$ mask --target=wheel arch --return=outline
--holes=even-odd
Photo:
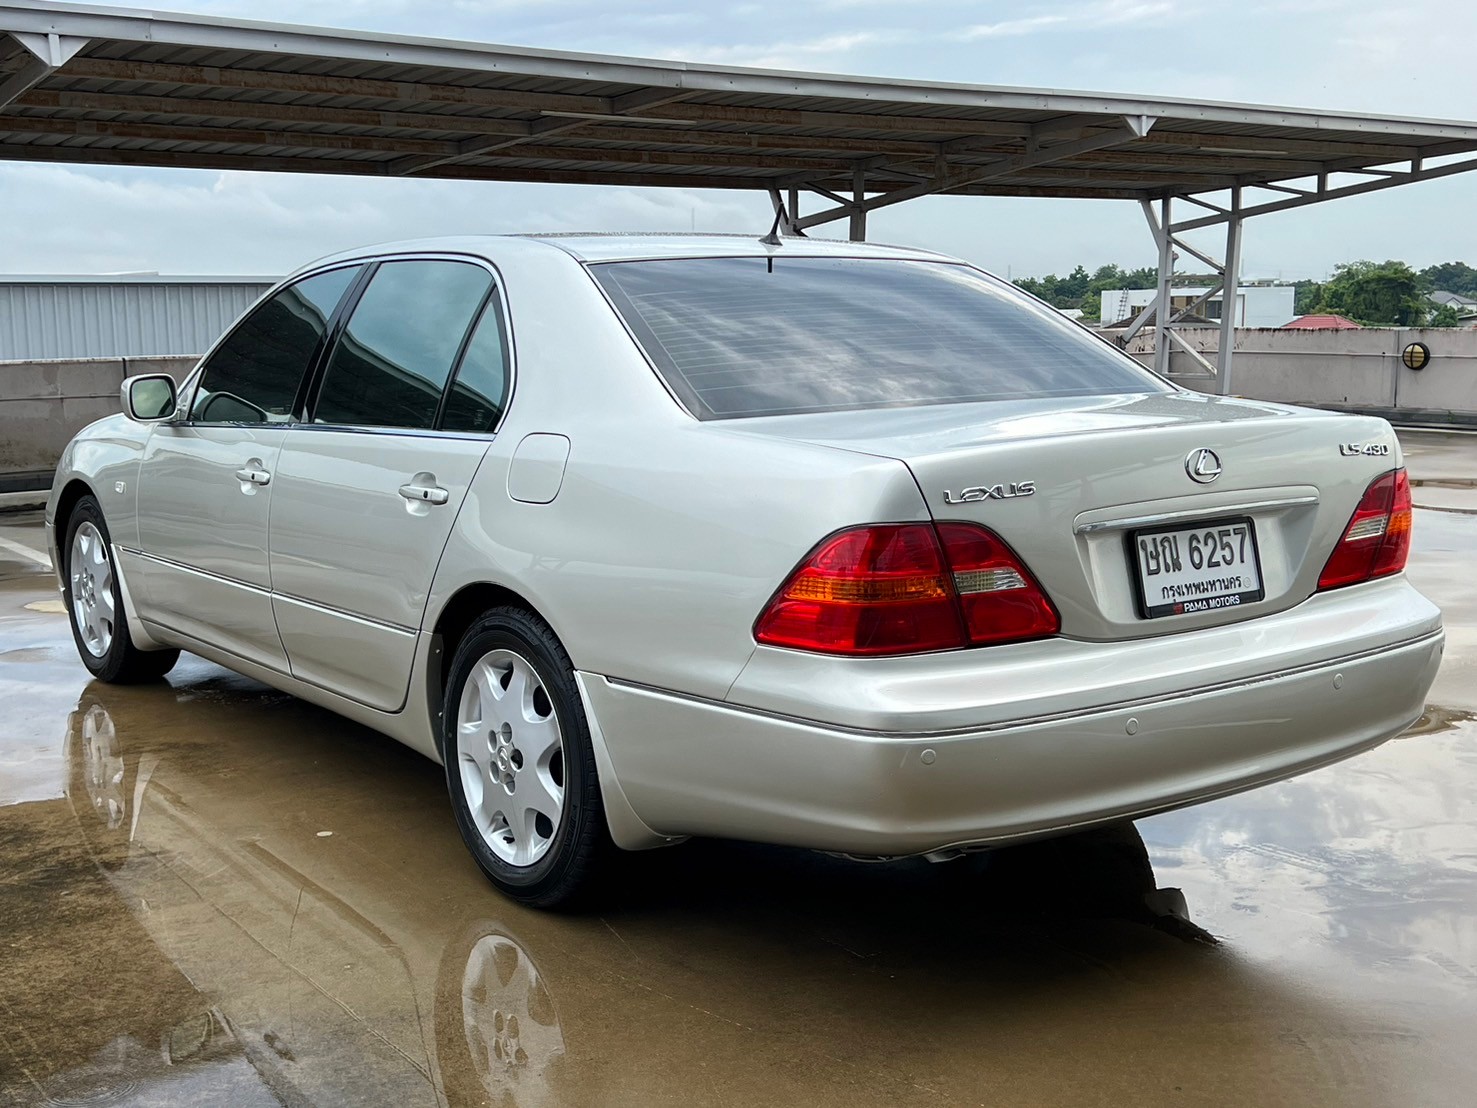
[[[557,626],[524,595],[508,587],[490,582],[476,582],[462,586],[442,605],[431,626],[432,633],[425,680],[427,716],[439,756],[446,762],[441,716],[451,660],[461,640],[476,620],[492,608],[511,606],[523,609],[546,623],[568,653],[570,647]],[[683,838],[661,834],[649,827],[633,809],[624,792],[599,723],[582,688],[581,692],[597,763],[599,781],[609,833],[617,846],[627,850],[641,850],[678,843]],[[584,680],[575,661],[577,687]]]
[[[78,502],[85,496],[92,496],[94,500],[98,500],[96,493],[86,481],[78,477],[73,477],[66,484],[58,496],[53,520],[54,538],[61,557],[65,557],[64,548],[68,524]]]
[[[432,637],[427,660],[427,710],[438,751],[443,758],[441,716],[451,661],[459,644],[473,623],[489,610],[498,607],[517,607],[534,615],[549,625],[563,645],[564,640],[543,613],[523,595],[508,587],[490,582],[474,582],[461,587],[443,604],[431,627]]]

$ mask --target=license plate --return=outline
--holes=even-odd
[[[1190,525],[1140,530],[1128,534],[1139,612],[1144,619],[1225,609],[1261,600],[1264,595],[1254,525],[1250,519],[1243,517],[1211,520]]]

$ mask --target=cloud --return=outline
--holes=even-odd
[[[967,27],[961,35],[968,40],[1023,35],[1068,21],[1068,17],[1061,14],[1047,14]]]
[[[965,39],[972,40],[1028,35],[1039,31],[1054,30],[1070,31],[1125,25],[1157,18],[1170,12],[1172,5],[1166,0],[1102,0],[1067,10],[1033,15],[967,27],[961,33]]]

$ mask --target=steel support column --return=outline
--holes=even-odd
[[[1227,235],[1223,266],[1221,272],[1221,289],[1222,309],[1216,366],[1217,392],[1222,395],[1229,395],[1231,388],[1231,371],[1234,349],[1237,310],[1239,306],[1239,283],[1242,225],[1242,191],[1240,187],[1231,189],[1231,198],[1227,221]]]
[[[858,167],[853,170],[853,191],[852,208],[850,217],[849,238],[853,242],[865,241],[866,233],[865,182],[865,169]]]
[[[1154,371],[1162,376],[1168,376],[1170,360],[1170,326],[1171,290],[1174,262],[1173,241],[1168,230],[1171,226],[1172,202],[1168,196],[1160,200],[1160,213],[1155,231],[1158,242],[1158,275],[1155,300],[1153,306],[1153,319],[1155,331]],[[1153,228],[1152,208],[1146,205],[1146,210],[1150,215]]]

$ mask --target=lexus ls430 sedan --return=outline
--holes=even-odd
[[[101,680],[158,679],[188,650],[381,730],[444,764],[455,821],[478,863],[500,890],[527,903],[554,906],[587,891],[611,853],[709,834],[860,855],[934,858],[1179,807],[1288,777],[1384,743],[1419,717],[1443,650],[1441,614],[1405,580],[1413,510],[1399,445],[1385,421],[1186,392],[1006,283],[947,256],[887,247],[737,236],[587,236],[445,238],[347,252],[292,275],[238,321],[179,387],[162,375],[127,379],[122,414],[88,426],[65,450],[47,509],[47,528],[81,660]]]

